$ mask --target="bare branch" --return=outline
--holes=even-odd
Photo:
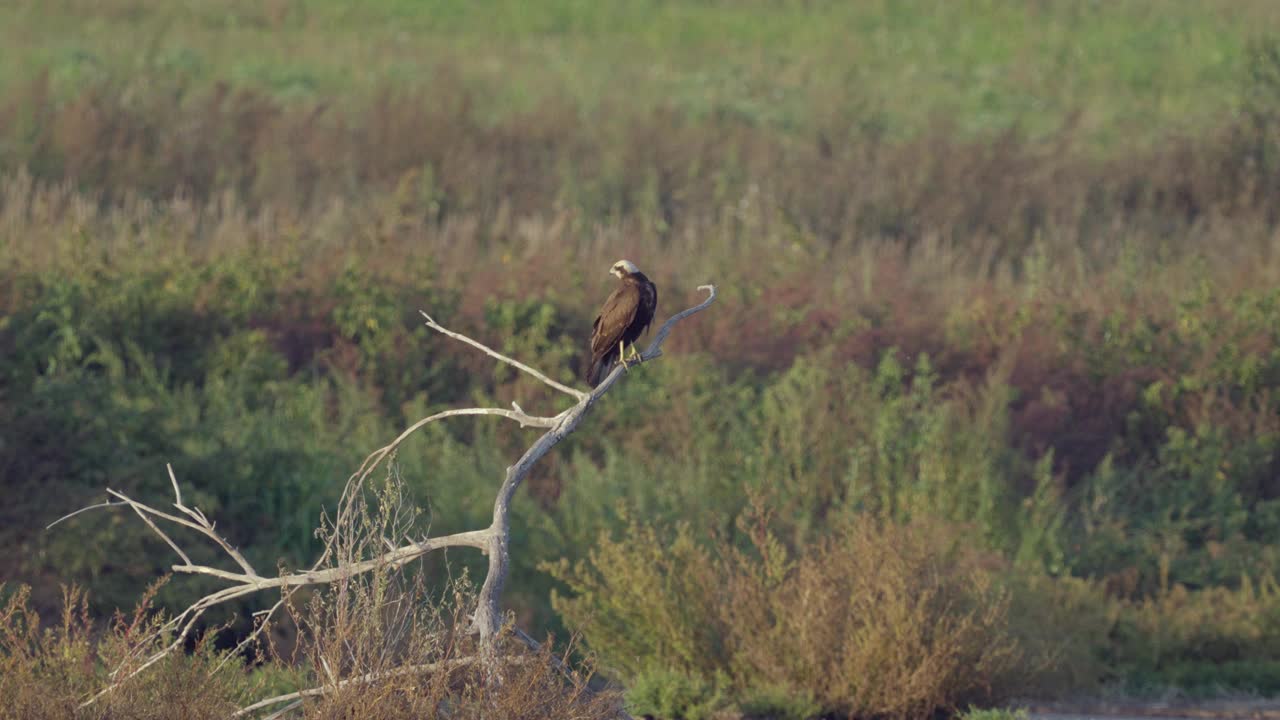
[[[174,566],[175,571],[194,574],[202,574],[232,580],[237,584],[205,596],[163,626],[158,632],[179,628],[174,640],[122,676],[113,673],[111,684],[82,703],[79,707],[86,707],[124,682],[136,676],[180,647],[205,611],[218,605],[265,590],[294,588],[311,585],[332,583],[342,578],[372,571],[376,568],[393,568],[400,567],[431,551],[445,547],[462,546],[486,548],[489,529],[428,539],[361,563],[336,567],[321,571],[311,571],[270,578],[236,574],[202,566]]]
[[[516,421],[522,427],[553,427],[558,419],[553,417],[531,416],[515,405],[515,411],[498,408],[466,408],[443,411],[419,420],[407,428],[389,444],[371,453],[352,477],[367,476],[372,469],[409,437],[427,424],[450,417],[484,415],[504,417]]]
[[[150,519],[149,515],[164,519],[203,534],[224,550],[248,575],[257,576],[256,572],[243,556],[220,535],[216,532],[215,527],[198,509],[189,508],[183,504],[179,487],[170,464],[166,466],[175,494],[174,507],[191,519],[182,518],[156,509],[132,499],[118,491],[109,488],[105,491],[110,495],[119,499],[119,503],[109,501],[84,507],[60,518],[49,524],[46,530],[61,522],[89,510],[126,505],[133,509],[148,526],[181,557],[186,565],[192,565],[192,561],[180,547]]]
[[[468,657],[433,663],[398,667],[388,671],[362,675],[337,682],[330,686],[315,687],[262,700],[241,709],[230,717],[234,718],[241,717],[255,711],[285,702],[323,695],[351,685],[371,683],[394,677],[435,672],[441,670],[451,670],[474,663],[476,658]]]
[[[468,408],[443,411],[419,420],[405,430],[389,444],[371,453],[348,480],[339,503],[339,515],[335,524],[341,526],[346,519],[345,515],[356,493],[370,474],[408,438],[423,427],[433,422],[451,417],[462,416],[487,415],[503,417],[514,420],[523,427],[553,427],[558,418],[529,415],[513,403],[515,412],[499,408]],[[335,549],[331,541],[312,567],[316,570],[329,560]]]
[[[685,309],[668,319],[660,328],[649,345],[640,355],[640,360],[630,362],[632,367],[661,357],[663,353],[660,348],[675,325],[688,317],[704,310],[714,302],[717,296],[715,285],[703,285],[696,289],[708,292],[708,297],[699,305]],[[592,394],[594,398],[604,394],[608,389],[626,369],[619,363],[607,377],[597,385]]]
[[[642,356],[649,360],[660,355],[660,347],[676,324],[691,316],[708,308],[716,300],[717,292],[714,285],[703,285],[696,288],[700,291],[707,291],[708,298],[698,305],[682,311],[668,319],[659,329],[649,347]]]
[[[509,565],[510,505],[517,489],[534,464],[565,437],[574,431],[594,402],[606,392],[624,371],[620,364],[609,376],[578,404],[561,414],[557,423],[525,452],[515,465],[508,467],[504,481],[495,501],[492,531],[488,552],[489,568],[481,590],[475,620],[475,627],[481,637],[482,644],[488,644],[501,627],[501,597]],[[709,293],[706,300],[673,316],[664,323],[642,356],[647,361],[661,356],[661,346],[675,324],[709,307],[715,301],[716,291],[713,284],[699,287]]]
[[[254,613],[254,618],[260,618],[256,628],[251,632],[229,653],[225,655],[214,671],[220,670],[231,658],[236,657],[253,643],[269,626],[274,615],[286,602],[288,598],[288,593],[282,593],[282,597],[269,609]]]
[[[499,360],[516,368],[532,376],[547,385],[571,396],[580,401],[586,400],[588,394],[556,382],[543,373],[531,367],[493,350],[485,345],[466,336],[449,330],[440,325],[425,312],[419,311],[427,320],[427,326],[443,334],[472,346]]]
[[[268,589],[292,587],[331,583],[345,577],[366,573],[378,568],[395,568],[403,566],[432,551],[449,547],[468,546],[483,550],[487,549],[491,529],[461,532],[450,535],[430,538],[402,547],[365,561],[339,565],[323,570],[311,570],[269,578],[236,574],[197,565],[173,566],[173,571],[190,574],[202,574],[229,580],[238,583],[238,587],[223,590],[236,590],[239,595]]]
[[[360,574],[399,568],[434,550],[462,546],[477,548],[488,556],[489,566],[477,603],[471,631],[480,634],[481,657],[490,658],[501,627],[501,597],[509,566],[510,508],[514,495],[534,464],[577,428],[592,405],[622,376],[623,367],[616,368],[589,394],[559,384],[537,370],[505,356],[472,339],[446,329],[424,313],[429,327],[478,349],[577,399],[577,404],[552,417],[531,416],[513,401],[511,410],[496,408],[468,408],[443,411],[417,421],[384,447],[370,454],[346,483],[331,533],[320,558],[307,570],[266,577],[259,575],[198,508],[185,506],[172,466],[167,466],[179,515],[161,511],[108,488],[107,493],[116,500],[80,509],[50,524],[54,525],[87,510],[127,505],[182,558],[183,563],[172,566],[174,572],[215,577],[230,585],[206,595],[160,626],[147,641],[173,631],[173,641],[142,660],[142,649],[129,657],[112,675],[112,684],[83,703],[84,707],[179,648],[208,609],[261,591],[280,590],[285,597],[264,614],[258,628],[236,648],[240,651],[261,632],[295,587],[336,583]],[[495,499],[492,523],[486,528],[412,542],[397,547],[388,533],[398,541],[404,534],[398,510],[391,519],[392,528],[383,525],[372,535],[356,528],[364,482],[409,436],[431,422],[465,415],[491,415],[514,420],[522,426],[547,429],[507,471]],[[221,548],[244,572],[233,572],[195,563],[153,520],[157,518],[200,532]],[[239,711],[238,716],[283,703],[292,703],[271,715],[277,717],[307,698],[349,684],[441,669],[441,663],[403,667],[340,681],[327,688],[314,688],[260,701]],[[714,285],[700,286],[709,296],[701,303],[672,316],[660,328],[639,361],[646,362],[662,356],[661,347],[675,324],[710,306],[717,296]],[[536,650],[538,644],[517,629],[517,637]],[[449,661],[450,668],[473,662],[474,658]]]
[[[248,575],[257,577],[257,573],[242,555],[215,531],[214,526],[198,511],[179,505],[179,509],[195,520],[188,520],[156,509],[133,500],[119,491],[107,489],[107,493],[130,505],[137,512],[150,514],[196,531],[208,537],[226,552]],[[192,563],[153,523],[146,523],[179,552],[188,565]]]
[[[389,444],[371,453],[349,479],[343,494],[344,501],[349,498],[353,487],[358,487],[379,464],[402,444],[405,440],[423,427],[433,422],[451,417],[462,416],[489,415],[503,417],[516,421],[523,427],[553,427],[558,419],[553,417],[531,416],[515,405],[514,411],[497,408],[466,408],[443,411],[419,420],[407,428]]]
[[[144,522],[147,525],[178,554],[185,564],[190,565],[193,563],[183,550],[149,518],[143,510],[133,501],[127,500],[128,503],[135,512]]]
[[[59,518],[46,526],[46,530],[50,529],[56,525],[64,521],[86,512],[96,509],[107,508],[125,505],[128,503],[120,502],[116,502],[106,501],[108,502],[98,503],[81,508]]]
[[[183,504],[179,485],[170,463],[166,463],[166,468],[174,491],[175,499],[174,506],[180,509],[185,507]]]
[[[277,720],[299,706],[304,702],[301,698],[272,713],[264,717],[262,720]]]

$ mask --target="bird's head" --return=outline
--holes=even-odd
[[[637,274],[641,271],[635,264],[628,260],[623,259],[616,262],[610,269],[610,273],[621,279],[629,275]]]

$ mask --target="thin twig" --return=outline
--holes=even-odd
[[[443,334],[472,346],[499,360],[512,366],[536,378],[545,384],[571,396],[580,401],[587,399],[588,394],[564,385],[553,380],[543,373],[525,364],[515,360],[492,349],[485,345],[466,336],[449,330],[440,325],[424,311],[419,311],[427,320],[427,326]]]
[[[419,420],[407,428],[389,444],[371,453],[346,483],[340,502],[339,514],[334,525],[341,525],[345,519],[345,510],[351,506],[351,500],[370,474],[408,438],[423,427],[429,424],[446,418],[460,416],[488,415],[502,417],[516,421],[523,427],[553,427],[559,417],[546,417],[529,415],[517,406],[514,411],[497,408],[468,408],[443,411]],[[331,540],[313,566],[313,570],[320,567],[329,560],[335,548]]]
[[[257,574],[241,553],[215,531],[215,524],[210,522],[204,514],[197,508],[189,508],[183,503],[179,486],[170,463],[165,465],[175,494],[175,500],[174,507],[188,516],[203,528],[202,532],[212,539],[217,544],[247,573],[251,575]]]
[[[140,509],[147,513],[194,530],[208,537],[218,545],[250,576],[257,577],[257,573],[242,555],[215,531],[214,527],[203,515],[184,506],[179,509],[190,516],[193,511],[198,514],[197,520],[189,520],[161,511],[139,502],[135,501],[118,491],[108,488],[107,493],[127,503],[136,511]]]
[[[259,611],[253,615],[261,618],[254,630],[249,633],[230,653],[226,654],[215,669],[215,673],[233,658],[238,656],[267,629],[276,611],[284,605],[288,596],[287,593],[282,593],[282,598],[267,610]]]
[[[113,673],[112,684],[81,703],[80,707],[86,707],[167,656],[183,643],[203,613],[212,607],[268,589],[278,588],[285,589],[310,585],[331,583],[341,578],[368,572],[378,567],[393,568],[400,567],[427,553],[440,548],[458,546],[486,548],[490,529],[484,529],[428,539],[360,563],[336,567],[321,571],[311,571],[269,578],[231,573],[219,569],[196,565],[174,566],[174,571],[192,574],[202,574],[229,580],[237,584],[205,596],[163,626],[153,636],[173,628],[181,627],[173,641],[122,676]],[[122,496],[126,502],[116,504],[135,504],[154,514],[167,515]]]
[[[184,507],[182,500],[180,488],[173,470],[171,464],[166,463],[166,468],[174,491],[175,499],[175,507],[182,508]]]
[[[132,501],[128,501],[130,506],[141,519],[165,542],[174,550],[187,565],[191,565],[192,561],[180,547],[152,521],[138,505],[138,504]]]
[[[640,355],[640,360],[627,361],[631,367],[651,361],[662,356],[663,352],[661,348],[674,325],[692,315],[704,310],[714,302],[717,296],[715,285],[704,285],[697,288],[708,293],[708,297],[700,304],[682,311],[671,317],[661,326],[648,346]],[[618,363],[607,377],[597,385],[591,394],[593,399],[603,395],[625,370],[622,364]]]
[[[91,505],[81,508],[59,518],[46,526],[46,530],[50,529],[62,522],[85,512],[96,509],[107,508],[125,505],[128,503],[120,502],[114,502],[108,501],[106,502]]]
[[[399,667],[383,672],[362,675],[337,682],[330,686],[320,686],[264,699],[242,708],[230,717],[234,718],[241,717],[255,711],[284,702],[323,695],[353,684],[367,684],[394,677],[432,672],[443,669],[450,670],[474,663],[476,659],[471,657],[433,663]]]
[[[282,708],[262,718],[262,720],[277,720],[303,704],[303,699],[298,699]]]

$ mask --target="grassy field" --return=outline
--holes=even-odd
[[[1226,116],[1248,90],[1243,83],[1247,40],[1280,22],[1280,10],[1267,0],[1082,3],[983,1],[975,2],[702,2],[545,0],[536,3],[379,0],[358,5],[320,0],[166,4],[135,0],[32,2],[24,0],[0,7],[1,87],[19,85],[34,72],[47,70],[62,93],[108,78],[149,82],[161,77],[189,91],[221,82],[263,89],[291,101],[357,102],[387,84],[434,92],[443,77],[474,89],[483,117],[501,117],[551,101],[569,101],[587,115],[618,104],[634,112],[665,106],[695,118],[730,115],[750,124],[799,133],[853,116],[894,136],[916,133],[938,117],[953,117],[965,132],[998,132],[1015,123],[1035,134],[1051,132],[1072,118],[1090,139],[1105,144],[1157,139],[1164,131],[1203,127]]]
[[[1277,693],[1280,685],[1280,217],[1280,42],[1264,33],[1278,11],[1268,2],[960,3],[448,3],[164,3],[111,1],[0,6],[0,473],[9,502],[0,505],[0,694],[20,717],[64,717],[139,640],[145,617],[102,623],[172,565],[166,547],[125,514],[85,514],[46,532],[45,524],[115,488],[164,504],[170,462],[189,495],[259,567],[306,565],[320,549],[314,527],[364,456],[431,411],[477,403],[553,411],[558,397],[421,326],[418,309],[572,383],[578,376],[592,314],[612,285],[606,268],[624,256],[659,283],[664,316],[698,300],[696,285],[718,283],[720,303],[676,331],[662,360],[631,373],[531,477],[517,499],[508,607],[531,632],[581,633],[575,656],[622,683],[631,708],[665,718],[901,716],[1081,693]],[[400,652],[450,662],[470,641],[440,642],[457,606],[425,602],[451,578],[483,569],[473,552],[425,562],[413,643],[388,655],[322,591],[272,638],[283,654],[248,673],[213,662],[274,598],[245,600],[227,628],[84,717],[140,717],[156,706],[221,715],[260,696],[350,677]],[[531,437],[486,420],[460,419],[410,439],[394,465],[434,534],[485,526],[501,474]],[[522,680],[496,689],[463,672],[411,690],[393,682],[307,704],[308,717],[337,717],[353,705],[422,714],[448,696],[459,716],[607,715],[613,695],[586,702],[540,657],[512,667]],[[180,577],[155,591],[154,607],[170,612],[213,585]],[[57,624],[63,582],[86,586],[92,607]]]

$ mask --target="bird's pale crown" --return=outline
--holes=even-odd
[[[620,278],[630,274],[635,274],[640,272],[639,268],[629,260],[624,259],[616,262],[611,268],[610,272]]]

